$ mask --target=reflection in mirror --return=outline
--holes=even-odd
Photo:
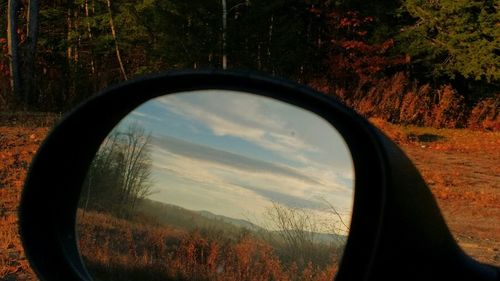
[[[123,119],[105,139],[90,168],[82,190],[77,218],[77,228],[80,251],[90,273],[95,280],[332,280],[337,271],[349,228],[353,202],[353,163],[347,147],[342,137],[327,121],[308,111],[273,99],[244,93],[215,90],[205,90],[163,96],[143,104]]]

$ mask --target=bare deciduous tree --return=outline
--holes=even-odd
[[[138,202],[152,193],[151,168],[151,157],[150,148],[151,136],[145,132],[145,129],[134,123],[128,126],[124,131],[120,128],[116,129],[108,136],[95,157],[88,172],[86,182],[82,193],[81,206],[85,209],[94,209],[100,211],[112,212],[119,216],[127,217],[132,214]]]
[[[267,210],[267,216],[277,229],[276,233],[284,245],[285,253],[281,256],[288,262],[294,262],[301,268],[305,267],[308,262],[317,262],[317,248],[315,235],[319,229],[316,221],[313,216],[307,209],[293,208],[285,206],[275,202],[273,202],[271,208]]]
[[[275,234],[279,239],[271,244],[280,244],[280,248],[285,249],[280,255],[285,262],[291,263],[295,263],[299,268],[303,268],[311,262],[316,265],[321,266],[326,266],[332,259],[337,260],[341,255],[346,241],[344,235],[349,229],[345,223],[341,215],[332,204],[325,200],[326,207],[325,211],[333,215],[327,219],[320,219],[312,210],[304,208],[294,208],[273,202],[271,207],[267,210],[266,216],[273,225],[267,228],[276,229]],[[273,237],[268,235],[267,239],[273,239]]]
[[[330,202],[323,198],[323,199],[320,200],[325,204],[325,208],[324,211],[329,213],[331,216],[325,224],[326,230],[331,233],[340,234],[344,235],[348,233],[350,229],[349,225],[345,221],[340,211]]]

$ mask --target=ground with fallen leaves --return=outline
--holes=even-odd
[[[433,193],[444,216],[446,221],[459,245],[469,254],[483,262],[500,266],[500,132],[493,132],[475,131],[464,129],[440,129],[393,125],[380,120],[372,119],[373,123],[399,144],[415,164]]]
[[[500,133],[453,129],[439,129],[394,125],[373,118],[372,122],[398,143],[414,162],[435,195],[446,220],[456,239],[465,251],[480,261],[500,266],[500,192]],[[45,127],[25,127],[17,125],[0,126],[0,280],[37,280],[24,256],[17,229],[17,210],[23,183],[31,160],[49,129]]]
[[[0,127],[0,280],[10,281],[11,280],[37,280],[29,266],[23,252],[18,233],[17,222],[17,210],[23,183],[26,176],[28,166],[37,150],[41,142],[48,132],[48,128],[29,128],[16,126],[14,127]]]

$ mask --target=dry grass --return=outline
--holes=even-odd
[[[442,128],[422,127],[411,125],[398,125],[390,123],[379,118],[370,118],[371,123],[377,127],[397,143],[401,145],[416,145],[434,150],[435,151],[466,152],[470,154],[475,154],[479,158],[491,151],[496,152],[500,146],[500,132],[490,131],[477,131],[466,129],[452,129]]]
[[[372,122],[400,145],[417,167],[436,198],[447,223],[456,239],[465,251],[480,261],[500,266],[500,201],[500,132],[482,132],[459,129],[441,129],[394,125],[379,119],[371,119]]]
[[[11,214],[4,217],[0,222],[0,247],[1,251],[0,258],[0,276],[3,277],[11,275],[19,272],[28,267],[26,260],[21,257],[22,250],[21,246],[19,242],[19,237],[17,231],[17,219],[16,215]]]
[[[45,136],[48,130],[47,128],[7,127],[0,127],[0,280],[36,280],[23,253],[18,232],[17,223],[17,209],[20,198],[21,190],[26,174],[27,168],[41,141]]]
[[[411,124],[419,126],[442,128],[465,128],[500,131],[500,93],[489,98],[485,98],[474,103],[467,102],[463,95],[449,84],[439,85],[422,84],[409,78],[406,72],[398,72],[391,76],[385,76],[376,81],[372,81],[365,84],[359,84],[353,88],[329,87],[327,81],[314,81],[311,86],[322,92],[326,92],[339,98],[358,112],[366,117],[373,117],[400,124]]]
[[[296,265],[298,263],[286,264],[280,259],[272,246],[264,241],[248,233],[243,232],[237,237],[227,237],[222,234],[203,230],[185,231],[169,227],[152,226],[148,224],[128,221],[100,213],[88,212],[84,215],[80,211],[78,227],[80,249],[90,272],[97,280],[221,280],[261,281],[270,280],[290,280],[323,281],[332,280],[337,270],[337,260],[333,255],[330,264],[323,267],[317,266],[310,262],[303,266]]]

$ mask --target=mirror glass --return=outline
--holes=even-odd
[[[113,129],[102,144],[88,172],[81,195],[77,217],[77,230],[80,252],[89,272],[96,280],[332,280],[336,274],[348,234],[353,204],[354,172],[352,158],[344,140],[332,125],[317,115],[298,107],[269,98],[247,93],[218,90],[204,90],[172,94],[150,100],[134,110]]]

